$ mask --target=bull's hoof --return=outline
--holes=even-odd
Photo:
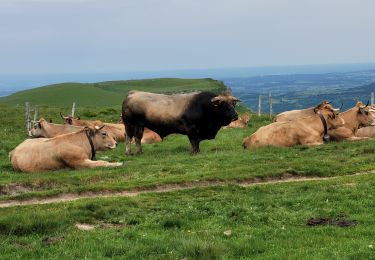
[[[126,152],[125,155],[131,156],[135,155],[131,152]]]
[[[137,153],[138,155],[142,155],[143,153],[143,151],[138,151]]]

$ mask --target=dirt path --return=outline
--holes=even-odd
[[[329,177],[315,177],[293,176],[285,176],[274,178],[260,179],[256,179],[240,181],[203,181],[192,183],[171,184],[161,185],[155,188],[145,190],[125,191],[118,192],[108,191],[98,192],[72,193],[63,194],[46,198],[36,198],[25,200],[20,200],[0,201],[0,208],[5,208],[9,207],[30,205],[45,204],[67,202],[73,201],[81,199],[96,198],[121,197],[132,197],[147,193],[160,193],[206,187],[213,187],[224,186],[229,184],[236,185],[243,187],[249,187],[259,185],[286,183],[309,181],[329,180],[347,176],[355,176],[375,173],[375,170],[370,172],[367,172],[350,175]]]

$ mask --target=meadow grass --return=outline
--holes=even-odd
[[[375,243],[374,198],[373,191],[375,180],[374,175],[344,176],[333,180],[293,183],[268,184],[245,188],[233,186],[210,188],[199,188],[175,192],[145,194],[132,198],[116,198],[87,199],[74,202],[44,205],[38,205],[0,209],[0,249],[3,258],[13,259],[20,258],[36,259],[45,258],[81,258],[98,259],[105,258],[138,259],[234,259],[246,258],[265,259],[367,259],[374,257]],[[321,217],[344,218],[357,221],[357,225],[352,227],[322,226],[312,227],[305,224],[312,217]],[[77,223],[91,224],[95,226],[95,230],[85,231],[74,228]],[[223,234],[230,229],[231,235]]]

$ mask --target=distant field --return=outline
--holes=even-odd
[[[204,90],[217,92],[226,89],[222,82],[211,79],[185,79],[165,78],[163,79],[135,80],[123,81],[112,81],[96,83],[66,83],[50,85],[46,86],[18,92],[9,96],[0,98],[0,104],[15,105],[23,105],[27,101],[37,105],[44,105],[56,107],[67,107],[71,106],[72,102],[76,102],[77,106],[92,107],[98,107],[118,105],[120,106],[123,99],[129,90],[139,90],[160,93],[167,93],[188,92],[200,90]]]

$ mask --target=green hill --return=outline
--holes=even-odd
[[[0,98],[0,103],[11,105],[22,105],[27,101],[33,104],[60,107],[69,107],[74,101],[81,106],[91,107],[92,106],[111,106],[121,104],[122,100],[129,90],[140,90],[161,93],[166,93],[189,92],[199,90],[206,90],[216,92],[226,89],[222,82],[211,79],[188,79],[163,78],[159,79],[136,80],[120,81],[111,81],[95,83],[69,83],[55,84],[27,90],[15,93],[9,96]]]

